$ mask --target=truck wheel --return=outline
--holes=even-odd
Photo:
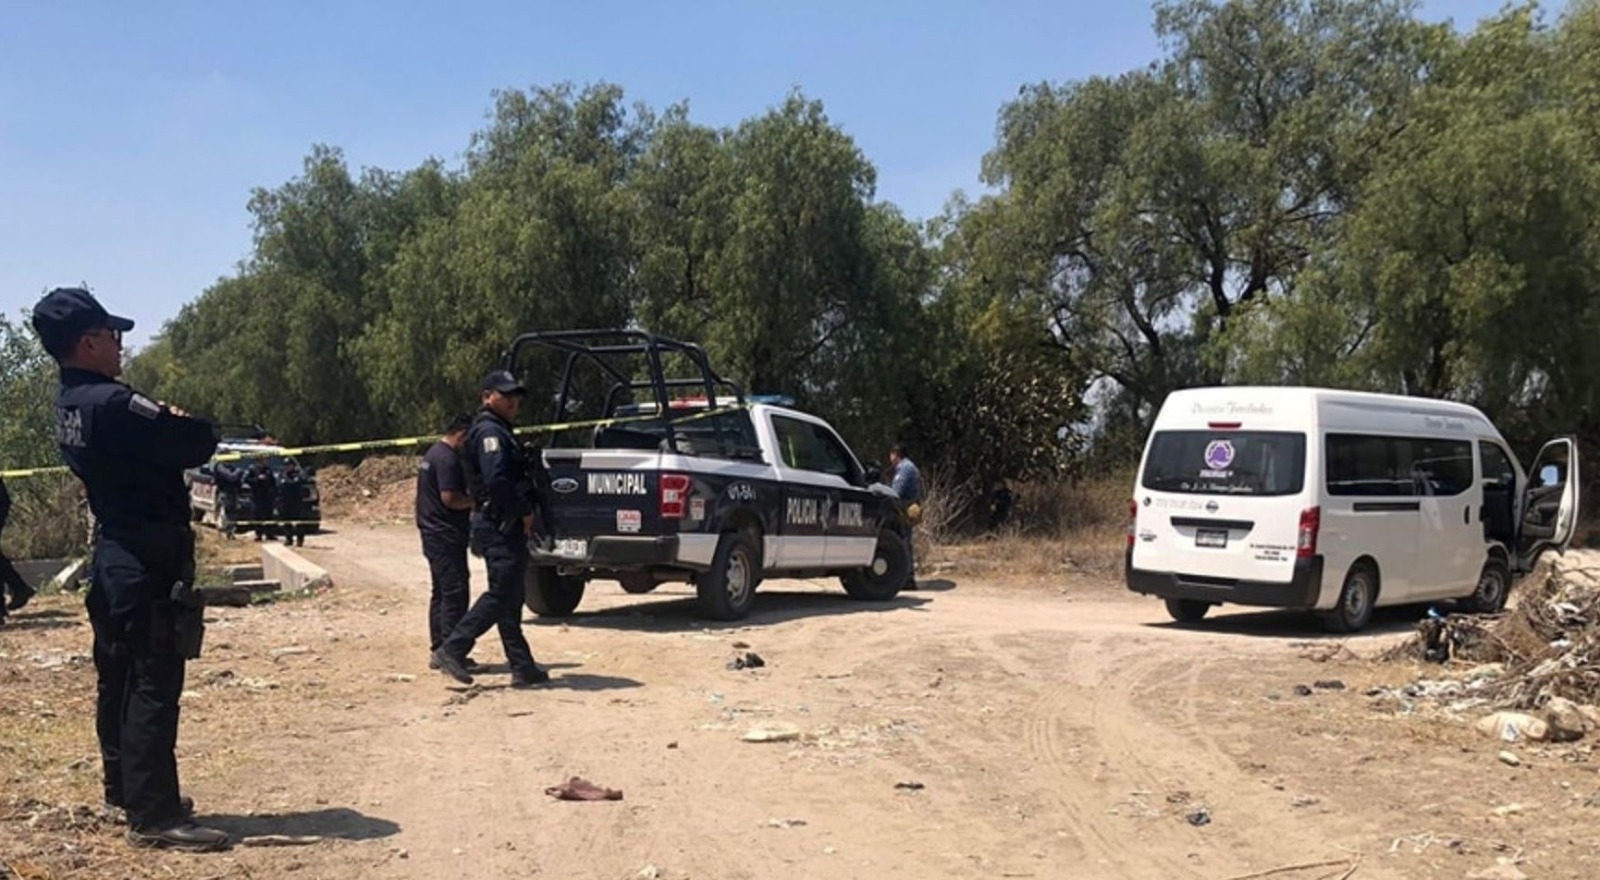
[[[650,593],[658,586],[657,580],[647,573],[640,572],[620,575],[618,579],[625,592],[636,595]]]
[[[559,575],[553,568],[529,566],[525,583],[525,606],[536,615],[543,617],[566,617],[572,615],[585,593],[585,581],[579,577]]]
[[[893,599],[911,576],[911,558],[904,537],[896,531],[885,529],[880,532],[872,560],[867,568],[846,573],[840,579],[848,595],[854,599],[868,601],[885,601]]]
[[[1328,631],[1336,633],[1351,633],[1365,628],[1371,619],[1377,594],[1377,575],[1372,566],[1365,562],[1358,562],[1348,573],[1340,592],[1337,606],[1331,611],[1322,614],[1323,625]]]
[[[1165,606],[1168,613],[1175,621],[1182,623],[1196,623],[1202,620],[1207,614],[1213,603],[1196,600],[1170,598],[1165,600]]]
[[[714,620],[732,621],[742,619],[748,615],[751,608],[756,587],[761,577],[760,558],[749,536],[742,532],[727,532],[720,537],[710,570],[696,576],[695,582],[700,609],[703,615]]]
[[[1504,609],[1510,590],[1510,573],[1504,562],[1492,557],[1484,566],[1473,594],[1460,601],[1461,608],[1469,613],[1486,614],[1498,613]]]

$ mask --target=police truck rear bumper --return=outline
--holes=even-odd
[[[534,551],[533,559],[537,564],[621,571],[666,568],[702,569],[707,567],[695,561],[687,561],[681,557],[679,535],[662,536],[596,536],[588,539],[587,555],[581,558],[563,555],[550,551]]]
[[[1153,572],[1132,567],[1131,552],[1125,555],[1126,582],[1130,591],[1166,599],[1183,599],[1207,602],[1295,609],[1311,609],[1316,606],[1321,591],[1323,559],[1320,555],[1295,561],[1292,577],[1288,583],[1220,578],[1171,572]]]

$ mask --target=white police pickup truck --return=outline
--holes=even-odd
[[[522,335],[507,356],[507,368],[515,370],[523,346],[545,346],[577,358],[604,362],[615,356],[639,356],[658,365],[643,381],[616,369],[605,409],[608,423],[583,433],[579,442],[542,449],[541,527],[526,592],[526,605],[540,615],[563,616],[574,612],[590,579],[618,580],[629,593],[645,593],[670,580],[694,584],[703,616],[720,620],[740,619],[750,613],[757,585],[765,577],[840,579],[848,596],[863,600],[891,600],[910,576],[911,559],[902,505],[890,489],[878,483],[825,420],[783,406],[748,401],[738,386],[715,375],[699,347],[637,331],[570,331]],[[686,380],[667,380],[658,366],[665,352],[685,357],[700,375]],[[567,412],[566,397],[574,391],[570,368],[556,403],[557,412]],[[641,390],[654,400],[620,402]],[[670,396],[686,388],[700,392],[694,397]]]

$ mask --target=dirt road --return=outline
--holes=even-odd
[[[1461,877],[1511,858],[1533,877],[1600,877],[1587,797],[1598,781],[1585,751],[1526,753],[1517,769],[1495,761],[1501,745],[1454,726],[1373,711],[1362,691],[1374,680],[1403,681],[1405,670],[1307,656],[1334,648],[1311,621],[1291,615],[1242,612],[1191,630],[1169,624],[1159,606],[1101,582],[1026,589],[947,578],[887,605],[852,604],[831,584],[765,583],[754,617],[738,626],[696,621],[687,587],[636,597],[598,582],[571,623],[528,625],[534,649],[556,680],[541,691],[509,691],[503,665],[466,690],[425,669],[426,572],[410,529],[351,526],[311,540],[305,554],[333,572],[335,592],[314,600],[224,612],[192,677],[181,751],[187,786],[219,823],[240,834],[315,834],[332,839],[316,846],[174,861],[180,875],[260,876],[295,869],[296,876],[621,878],[645,876],[710,878],[1002,877],[1229,878],[1305,864],[1272,877]],[[573,775],[625,792],[622,802],[561,803],[543,791]],[[1407,629],[1403,616],[1347,646],[1366,655]],[[755,729],[799,731],[793,742],[744,742]],[[728,670],[726,662],[749,650],[766,660],[759,670]],[[504,662],[492,633],[474,654],[485,663]],[[1294,688],[1332,678],[1346,687]]]

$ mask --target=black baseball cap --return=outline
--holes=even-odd
[[[88,290],[78,288],[56,288],[47,293],[33,309],[31,321],[47,351],[54,355],[64,354],[84,334],[92,330],[104,328],[120,332],[132,330],[135,322],[126,318],[109,314]]]
[[[511,372],[504,370],[495,370],[486,375],[481,386],[482,390],[489,391],[497,391],[503,394],[512,395],[526,394],[526,390]]]

